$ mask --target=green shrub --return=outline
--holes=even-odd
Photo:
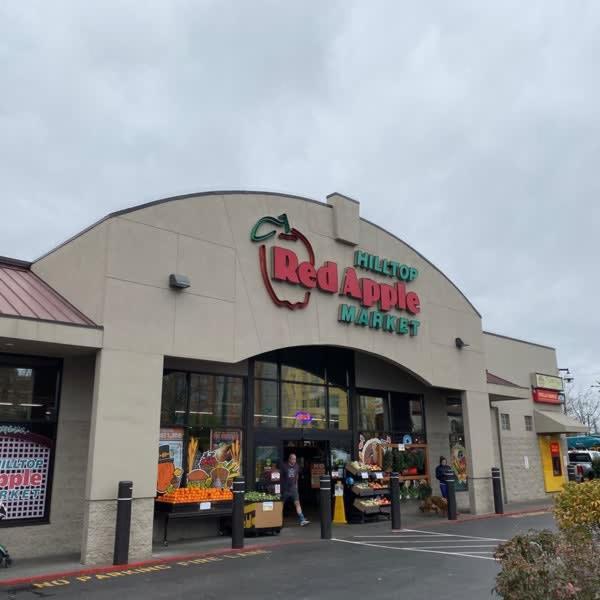
[[[531,532],[527,534],[516,536],[498,548],[494,556],[501,562],[502,571],[497,575],[495,591],[506,600],[562,600],[571,598],[575,600],[598,600],[600,596],[600,543],[597,537],[581,529],[574,528],[556,533],[548,531]]]
[[[582,527],[585,528],[600,529],[600,479],[593,479],[595,480],[579,484],[572,482],[565,485],[562,492],[557,495],[555,499],[555,504],[554,513],[559,526],[563,530]]]
[[[594,478],[599,479],[600,479],[600,459],[594,459],[592,463],[592,471]]]

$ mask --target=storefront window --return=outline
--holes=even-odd
[[[49,517],[49,501],[51,488],[53,455],[56,442],[56,428],[58,397],[57,393],[60,374],[60,362],[53,359],[0,355],[0,479],[4,480],[2,486],[0,526],[20,523],[47,522]],[[21,483],[15,482],[18,478],[23,479]]]
[[[299,383],[306,383],[321,384],[325,383],[325,362],[323,352],[317,352],[307,348],[300,348],[282,351],[282,357],[281,376],[282,380]]]
[[[295,348],[267,353],[256,359],[254,365],[254,425],[263,428],[302,428],[348,430],[350,426],[349,407],[349,367],[352,363],[353,354],[344,350],[310,347],[308,348]]]
[[[391,430],[404,433],[422,433],[424,425],[423,418],[422,402],[419,396],[397,393],[392,393],[390,399],[390,416]]]
[[[211,427],[218,426],[241,426],[242,422],[243,395],[243,379],[235,377],[195,374],[190,375],[190,404],[188,425],[202,425]]]
[[[255,452],[255,481],[260,482],[266,485],[267,481],[265,475],[267,473],[274,467],[281,467],[280,463],[279,446],[257,446]]]
[[[278,407],[278,385],[277,381],[269,381],[256,379],[254,386],[254,400],[255,404],[254,425],[261,427],[278,427],[279,414]]]
[[[324,379],[318,375],[304,369],[292,366],[282,365],[282,380],[299,383],[303,383],[320,384],[324,383]]]
[[[161,411],[161,425],[180,425],[185,424],[186,420],[187,400],[187,378],[186,373],[180,372],[164,373],[163,380]]]
[[[57,368],[0,365],[0,420],[9,421],[43,421],[54,420],[56,408]]]
[[[410,401],[411,418],[413,425],[413,431],[416,432],[424,433],[425,431],[423,404],[422,398],[418,398],[418,399]]]
[[[385,424],[385,398],[377,396],[359,395],[359,429],[366,431],[382,431],[386,429]]]
[[[327,368],[327,380],[330,385],[334,385],[338,387],[345,388],[349,387],[349,378],[348,365],[352,364],[353,359],[352,354],[348,355],[344,354],[339,358],[335,352],[332,357],[328,357]]]
[[[282,411],[283,427],[288,428],[301,428],[324,429],[327,427],[326,405],[326,390],[324,386],[297,384],[285,382],[281,384],[282,394]]]
[[[348,395],[347,390],[331,386],[328,388],[329,400],[329,424],[332,429],[346,430],[349,428],[348,413]]]
[[[256,360],[254,370],[255,376],[258,378],[277,379],[278,375],[277,367],[277,363],[275,362]]]

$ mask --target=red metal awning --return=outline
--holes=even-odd
[[[66,324],[96,327],[95,323],[88,318],[25,266],[19,265],[18,261],[10,262],[0,261],[0,316],[16,317],[54,322]]]

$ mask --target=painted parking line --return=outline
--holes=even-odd
[[[438,550],[433,550],[418,548],[408,548],[379,544],[375,544],[334,538],[332,541],[370,547],[411,552],[437,554],[462,557],[483,559],[484,560],[496,560],[492,557],[491,557],[459,552],[454,552]]]
[[[434,537],[463,538],[471,540],[477,539],[490,541],[503,542],[507,541],[506,539],[456,534],[452,533],[447,533],[426,531],[409,529],[404,529],[395,534],[387,535],[352,536],[354,538],[383,539],[396,539],[400,537]]]
[[[333,539],[335,541],[365,546],[410,552],[421,552],[480,559],[485,560],[496,560],[493,556],[495,548],[502,542],[507,541],[499,538],[488,538],[480,536],[473,536],[407,529],[391,535],[352,536],[355,539]]]

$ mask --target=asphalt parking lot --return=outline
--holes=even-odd
[[[32,584],[0,588],[0,597],[15,600],[87,598],[96,600],[113,598],[118,595],[129,599],[196,598],[204,600],[240,597],[245,600],[270,598],[319,599],[347,600],[368,597],[397,600],[404,588],[411,597],[461,600],[490,598],[498,566],[493,557],[495,546],[519,532],[554,527],[552,515],[545,513],[525,516],[497,518],[453,524],[443,523],[430,527],[392,532],[389,525],[336,527],[335,539],[325,542],[306,539],[246,548],[242,551],[214,552],[203,556],[118,571],[52,578]]]

